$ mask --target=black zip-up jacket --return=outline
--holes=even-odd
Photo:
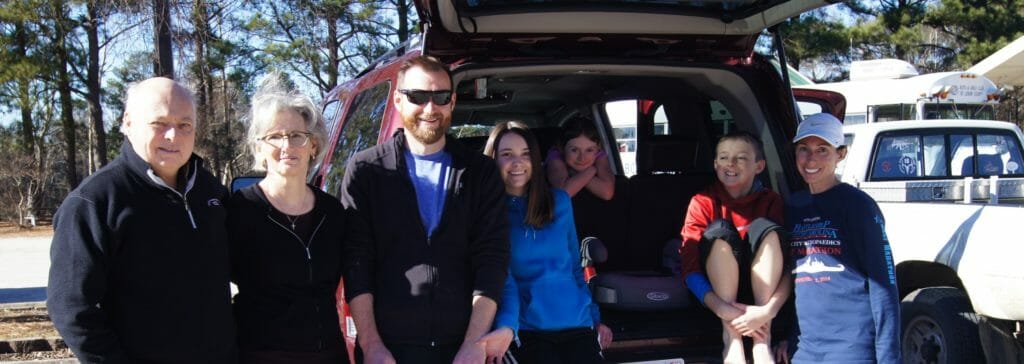
[[[342,202],[350,212],[346,257],[349,261],[345,279],[345,293],[347,300],[366,293],[372,294],[377,328],[385,344],[455,344],[462,343],[472,310],[472,296],[481,295],[499,302],[508,270],[509,242],[503,183],[493,160],[477,152],[472,151],[448,135],[445,150],[453,156],[443,211],[437,228],[429,239],[420,217],[414,185],[407,171],[405,153],[405,136],[400,128],[392,138],[382,144],[358,153],[349,161],[342,185]]]
[[[313,210],[301,217],[301,223],[311,227],[312,235],[300,237],[283,223],[285,216],[272,206],[258,185],[252,185],[234,193],[228,205],[228,227],[232,257],[232,276],[240,291],[235,297],[235,310],[239,333],[239,345],[242,351],[282,351],[313,352],[344,345],[339,325],[335,295],[342,273],[342,245],[345,226],[344,210],[337,199],[314,188],[315,201]]]
[[[125,141],[120,156],[85,180],[67,196],[55,215],[47,305],[51,319],[67,344],[82,363],[222,363],[235,361],[235,334],[231,308],[229,287],[230,269],[225,222],[226,189],[210,174],[201,167],[201,159],[193,155],[179,173],[178,185],[181,192],[167,187]]]

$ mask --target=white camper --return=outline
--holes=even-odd
[[[937,119],[972,119],[995,120],[995,107],[999,101],[999,90],[992,81],[978,74],[969,72],[944,72],[920,75],[914,66],[904,61],[892,59],[858,61],[851,63],[850,81],[799,86],[795,88],[837,91],[845,96],[847,103],[844,125],[881,121]]]

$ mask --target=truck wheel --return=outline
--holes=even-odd
[[[978,332],[978,319],[966,295],[958,289],[950,287],[921,288],[907,295],[901,303],[902,328],[901,341],[903,359],[905,363],[926,363],[947,364],[984,362],[984,355],[981,348]]]

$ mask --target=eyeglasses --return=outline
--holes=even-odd
[[[452,90],[439,90],[433,91],[409,89],[399,89],[398,91],[407,97],[410,102],[417,105],[424,105],[428,102],[432,102],[436,105],[440,106],[447,105],[451,102],[452,96]]]
[[[308,143],[312,133],[299,131],[289,131],[291,132],[281,133],[269,134],[257,139],[278,148],[283,148],[286,144],[293,146],[304,146]]]

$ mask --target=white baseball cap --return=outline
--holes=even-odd
[[[808,116],[799,124],[796,136],[793,140],[794,143],[811,136],[815,136],[824,140],[834,147],[837,148],[844,145],[844,137],[842,128],[842,124],[837,118],[830,114],[826,113],[819,113]]]

